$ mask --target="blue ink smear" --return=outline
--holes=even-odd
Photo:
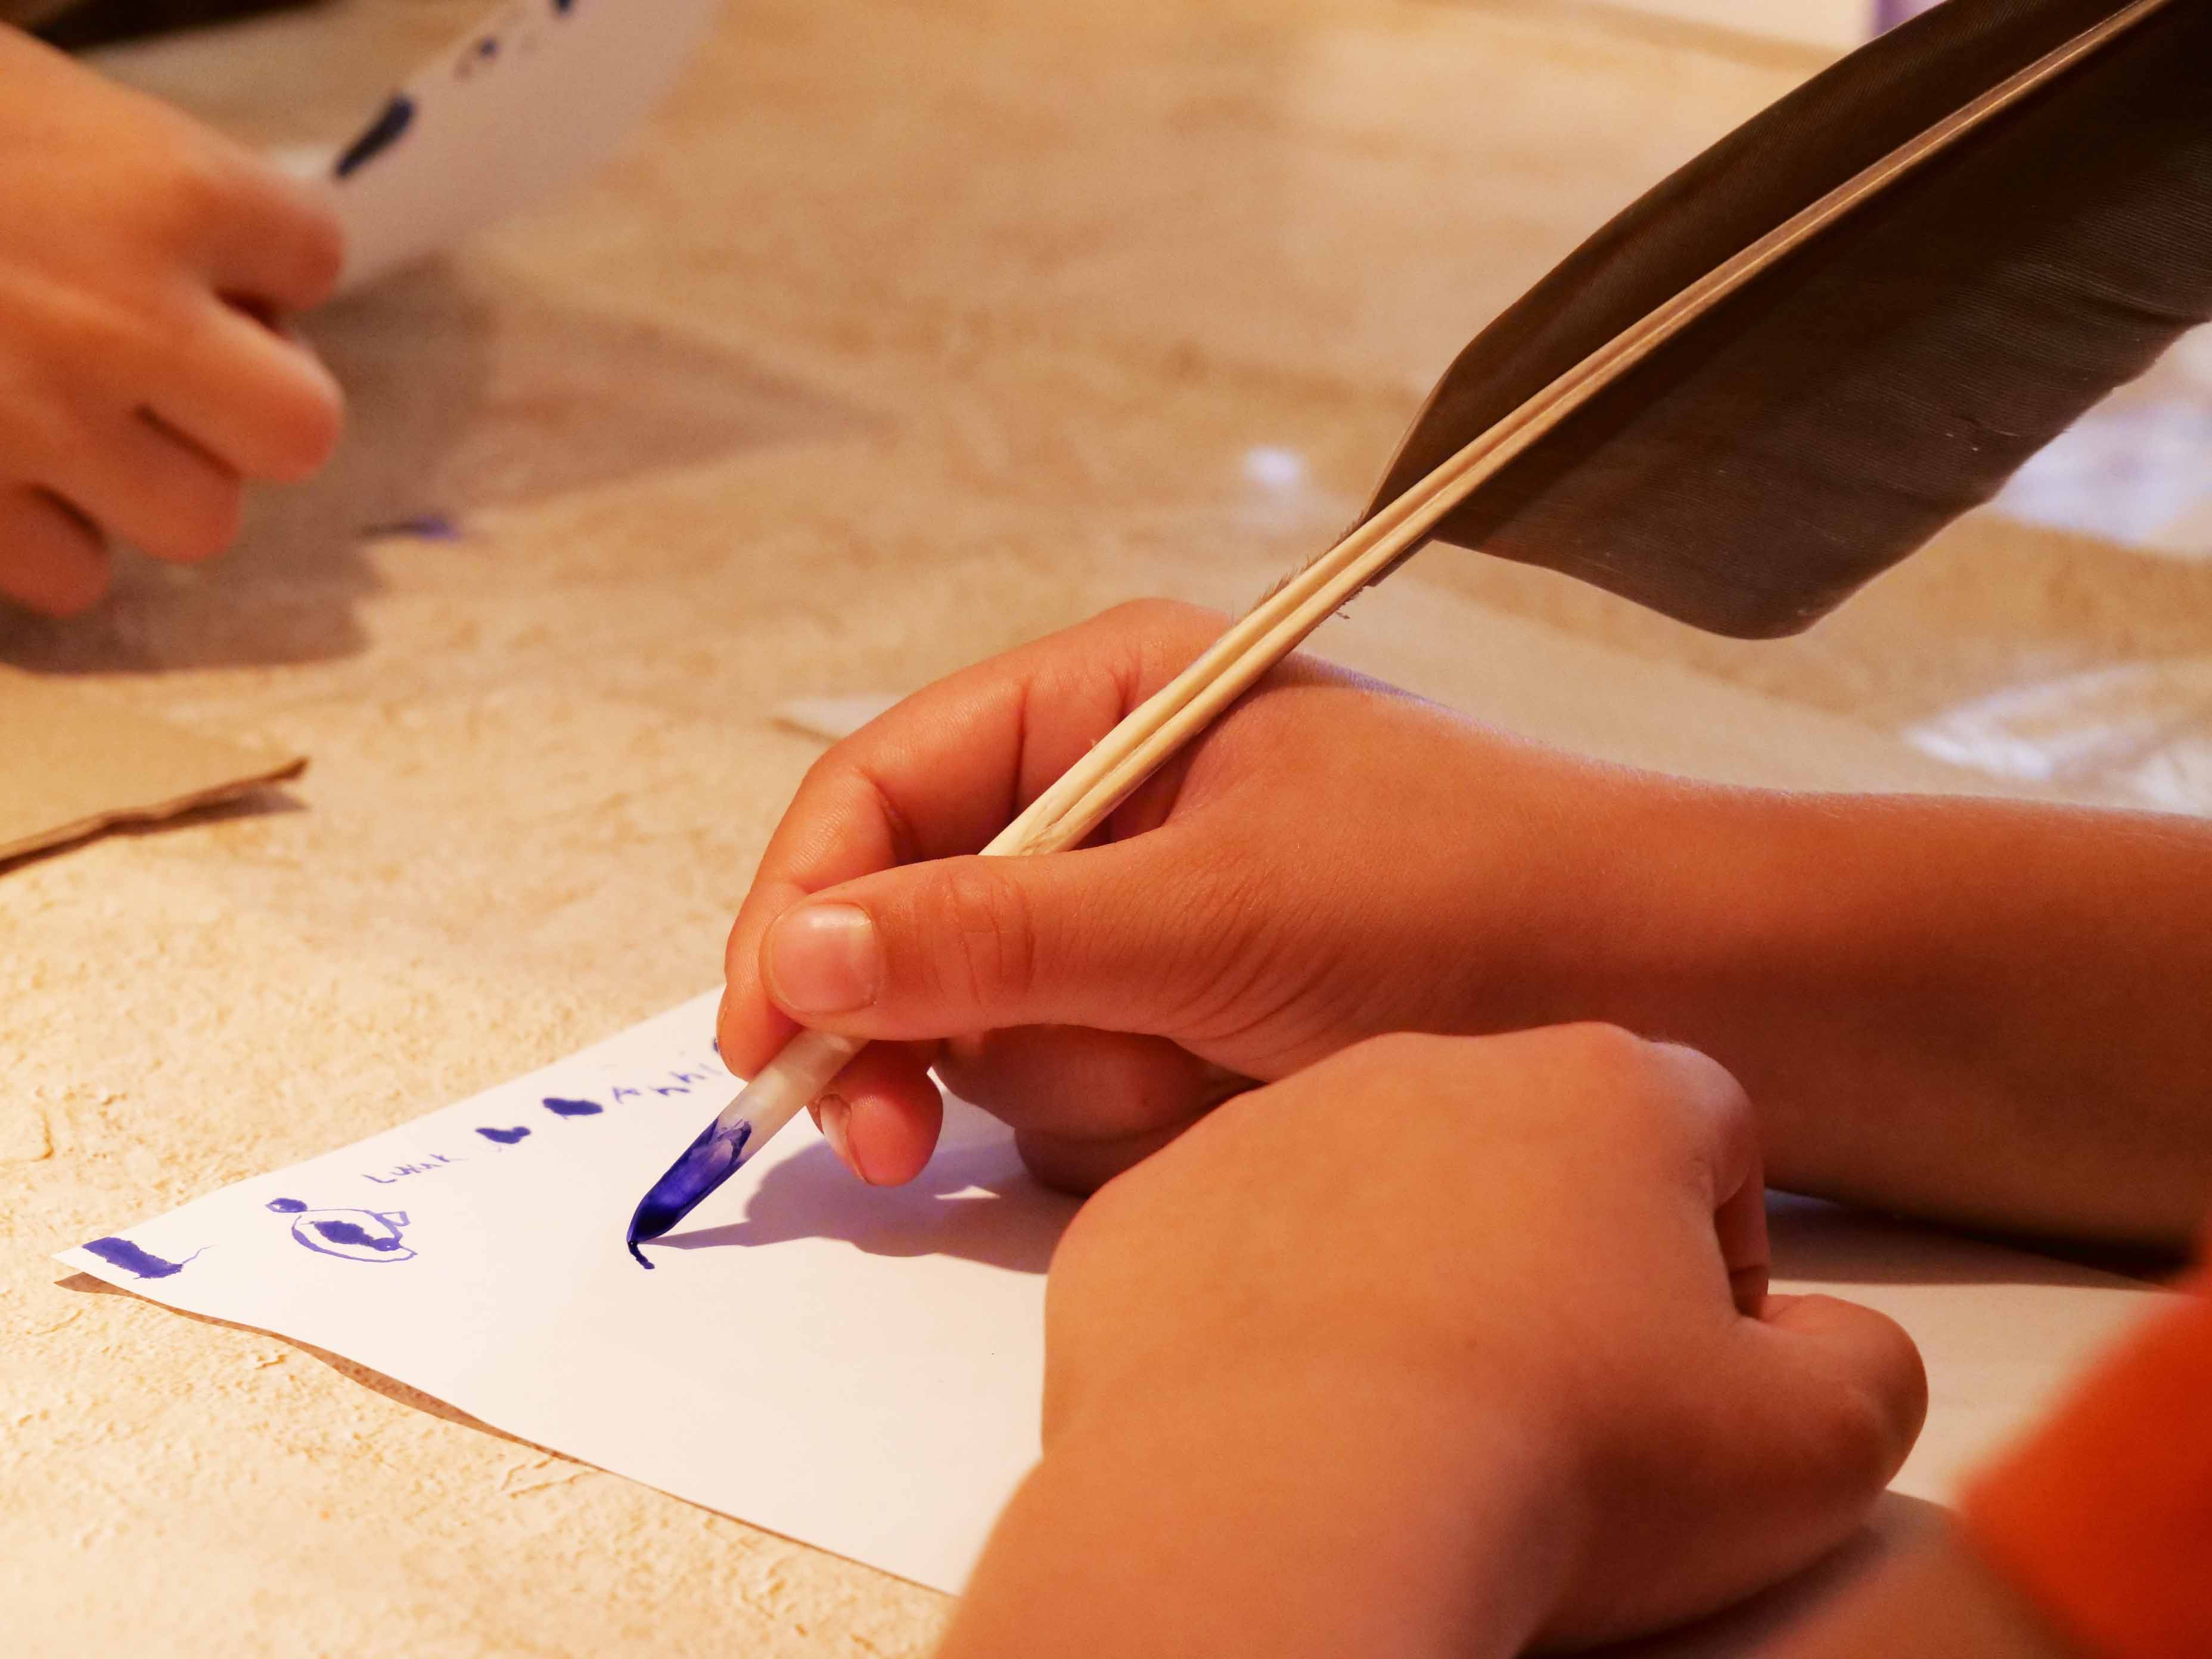
[[[427,513],[363,526],[362,536],[372,538],[405,536],[422,540],[449,541],[462,539],[464,532],[458,522],[442,514]]]
[[[289,1198],[280,1198],[268,1201],[264,1207],[270,1211],[279,1213],[300,1213],[308,1207],[303,1201]]]
[[[645,1268],[653,1267],[639,1249],[640,1243],[662,1237],[741,1166],[752,1127],[749,1121],[741,1120],[727,1130],[712,1121],[644,1196],[633,1216],[626,1238],[630,1255]]]
[[[474,56],[480,60],[493,58],[498,52],[500,43],[496,36],[486,36],[477,41],[474,48]]]
[[[574,0],[552,0],[553,9],[556,14],[565,16],[570,13],[573,8]]]
[[[87,1252],[141,1279],[150,1279],[165,1278],[179,1273],[198,1252],[183,1262],[173,1262],[160,1257],[119,1237],[106,1237],[88,1242],[82,1247]]]
[[[562,1117],[579,1117],[599,1115],[604,1109],[592,1100],[544,1097],[542,1103],[545,1109]]]
[[[527,1137],[531,1132],[528,1127],[520,1126],[510,1128],[480,1127],[475,1132],[490,1141],[505,1146],[511,1146]]]
[[[341,154],[332,167],[335,178],[344,179],[398,140],[412,122],[416,109],[413,100],[403,93],[396,93],[361,134]]]

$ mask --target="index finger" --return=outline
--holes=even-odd
[[[1153,602],[1121,608],[955,674],[914,695],[828,751],[807,774],[770,840],[729,935],[719,1036],[725,1062],[742,1075],[771,1057],[797,1028],[769,1003],[759,979],[760,940],[777,915],[813,893],[901,864],[975,853],[1127,714],[1198,654],[1220,632],[1224,618],[1196,607]]]

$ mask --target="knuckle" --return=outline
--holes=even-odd
[[[939,895],[945,938],[957,942],[947,973],[958,975],[962,982],[942,985],[944,992],[965,997],[972,1006],[1027,993],[1034,981],[1036,959],[1035,919],[1025,888],[988,860],[978,860],[951,869]]]
[[[175,152],[157,183],[150,204],[160,228],[174,245],[191,246],[204,242],[232,210],[239,194],[234,170],[220,155],[205,148],[195,146]]]
[[[1539,1035],[1556,1048],[1550,1060],[1566,1068],[1586,1086],[1607,1098],[1645,1092],[1657,1074],[1655,1046],[1626,1028],[1604,1022],[1592,1021],[1557,1027]]]
[[[1202,646],[1218,636],[1227,620],[1223,614],[1188,602],[1154,597],[1121,602],[1104,613],[1099,620],[1110,632],[1162,642],[1179,649]]]
[[[145,355],[146,337],[153,331],[154,324],[120,299],[109,301],[82,293],[51,306],[41,323],[45,339],[44,358],[52,368],[58,403],[68,399],[63,388],[73,388],[88,381],[86,365],[130,362]]]

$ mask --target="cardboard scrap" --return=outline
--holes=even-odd
[[[209,736],[61,682],[0,665],[0,861],[82,840],[118,825],[155,822],[191,810],[237,799],[261,787],[295,776],[306,767],[306,757],[281,749]]]

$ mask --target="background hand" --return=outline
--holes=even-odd
[[[276,319],[326,299],[340,270],[341,230],[315,192],[161,102],[115,85],[15,31],[0,28],[0,597],[52,615],[70,615],[94,603],[107,584],[109,536],[178,562],[207,559],[235,538],[246,479],[297,479],[318,469],[337,441],[342,407],[338,387],[312,353],[279,331]]]

